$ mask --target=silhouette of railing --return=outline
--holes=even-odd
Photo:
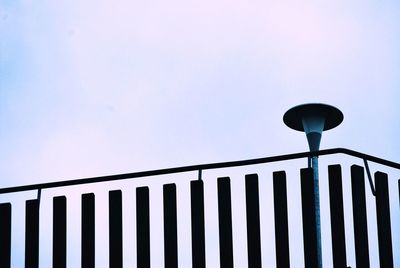
[[[202,171],[214,169],[234,167],[336,154],[345,154],[364,160],[367,175],[372,192],[375,196],[377,230],[380,268],[394,267],[388,184],[388,174],[376,171],[372,182],[368,165],[368,161],[399,169],[400,164],[350,150],[338,148],[333,149],[284,155],[257,159],[182,167],[83,179],[21,186],[0,189],[0,194],[38,190],[38,199],[26,200],[25,241],[25,267],[39,267],[39,215],[41,190],[45,189],[110,181],[117,181],[198,170],[198,179],[190,181],[191,219],[192,266],[198,268],[206,266],[204,187],[202,176]],[[345,221],[343,203],[342,171],[340,165],[328,165],[328,171],[333,267],[348,267],[346,254]],[[367,222],[364,167],[357,165],[351,165],[351,183],[356,267],[370,268]],[[276,267],[290,267],[287,188],[285,171],[273,172],[273,189],[275,236]],[[256,173],[245,175],[245,189],[248,267],[261,267],[262,260],[261,255],[260,217],[259,179]],[[305,168],[300,171],[304,254],[304,267],[317,267],[317,248],[314,209],[314,184],[312,168]],[[231,184],[229,177],[219,177],[217,181],[219,233],[220,267],[233,267]],[[176,184],[172,183],[163,184],[164,263],[166,267],[178,267],[177,206]],[[150,267],[150,220],[149,189],[146,185],[136,188],[136,221],[137,267]],[[114,268],[122,267],[123,254],[122,213],[122,190],[111,190],[109,196],[109,266]],[[95,267],[95,194],[86,193],[81,195],[81,259],[82,267]],[[53,267],[66,267],[67,259],[67,200],[65,196],[54,196],[53,201]],[[2,203],[0,207],[0,267],[11,267],[11,230],[12,224],[11,203]],[[398,183],[400,196],[400,179]]]

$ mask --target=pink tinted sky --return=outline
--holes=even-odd
[[[134,170],[254,157],[306,150],[306,145],[302,136],[285,129],[281,121],[282,114],[293,105],[305,102],[325,102],[338,106],[345,114],[345,123],[334,134],[329,133],[322,143],[323,147],[344,146],[399,161],[398,123],[399,88],[399,6],[394,2],[337,3],[237,1],[232,2],[176,1],[143,3],[127,1],[92,1],[44,2],[21,1],[3,3],[1,10],[1,117],[3,128],[1,132],[1,173],[6,177],[26,182],[99,175]],[[4,181],[4,186],[16,183]]]

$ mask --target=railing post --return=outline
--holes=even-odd
[[[301,186],[302,208],[303,230],[304,255],[305,267],[310,268],[318,268],[317,242],[315,208],[314,180],[313,169],[311,168],[306,168],[301,170]]]
[[[82,204],[81,203],[82,208],[81,215],[82,219],[81,234],[81,263],[82,267],[89,268],[95,268],[95,195],[92,193],[82,194],[81,200]]]
[[[333,264],[334,268],[340,268],[347,267],[346,252],[345,235],[344,218],[343,199],[342,180],[342,176],[341,169],[340,165],[332,165],[328,167],[329,181],[329,191],[330,205],[331,227],[332,246],[333,260]]]
[[[67,259],[66,258],[66,254],[67,240],[66,240],[67,222],[66,207],[67,205],[65,196],[58,196],[53,198],[53,268],[65,268]]]
[[[367,223],[366,206],[365,189],[364,170],[362,166],[352,165],[351,168],[351,174],[352,196],[353,212],[354,234],[355,249],[356,261],[356,267],[370,268],[368,244],[368,234]]]
[[[219,227],[220,251],[220,268],[233,268],[233,253],[232,230],[232,224],[231,201],[231,192],[230,181],[229,177],[218,178],[218,205]]]
[[[11,203],[4,203],[0,205],[0,260],[0,267],[4,267],[7,268],[11,267],[11,224],[12,220],[11,215]]]
[[[174,183],[163,185],[163,195],[164,217],[164,252],[165,268],[178,268],[178,255],[177,232],[177,224],[176,189],[176,185]]]
[[[122,226],[122,194],[121,190],[114,190],[109,192],[109,268],[122,268],[123,253]]]
[[[206,268],[205,259],[205,238],[204,215],[204,188],[203,181],[199,180],[190,182],[191,190],[191,215],[192,237],[192,264],[193,268]]]
[[[387,174],[380,172],[376,172],[375,175],[376,197],[376,206],[377,218],[378,236],[379,252],[380,268],[393,268],[392,238],[391,235],[390,210],[389,201],[388,182],[388,178]]]
[[[274,211],[275,231],[276,259],[276,268],[289,268],[290,266],[289,246],[288,223],[287,198],[286,179],[286,175],[284,171],[273,172]]]
[[[149,219],[150,221],[149,198],[149,187],[140,187],[136,189],[136,206],[137,228],[137,268],[150,268],[150,224]]]
[[[249,174],[245,176],[246,203],[247,234],[248,248],[248,268],[261,268],[261,252],[260,229],[260,218],[259,197],[258,174]]]
[[[25,267],[33,268],[37,268],[39,264],[39,202],[36,198],[32,200],[26,200],[26,208],[25,231]]]

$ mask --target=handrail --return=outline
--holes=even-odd
[[[304,158],[308,157],[329,155],[341,153],[380,164],[397,169],[400,169],[400,164],[395,162],[390,161],[355,151],[343,148],[336,148],[332,149],[329,149],[312,152],[305,152],[290,154],[268,157],[254,159],[234,161],[204,164],[179,167],[162,169],[121,174],[80,179],[54,182],[36,184],[4,188],[0,189],[0,194],[25,191],[53,188],[77,185],[84,184],[104,182],[144,177],[151,176],[185,172],[234,167],[259,164]]]

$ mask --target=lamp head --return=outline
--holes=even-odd
[[[310,149],[310,151],[318,151],[319,149],[322,133],[323,131],[331,129],[339,125],[343,120],[343,114],[340,110],[335,107],[326,104],[314,103],[309,104],[303,104],[292,108],[287,111],[284,115],[283,120],[286,125],[291,128],[295,130],[305,132],[306,134]]]

